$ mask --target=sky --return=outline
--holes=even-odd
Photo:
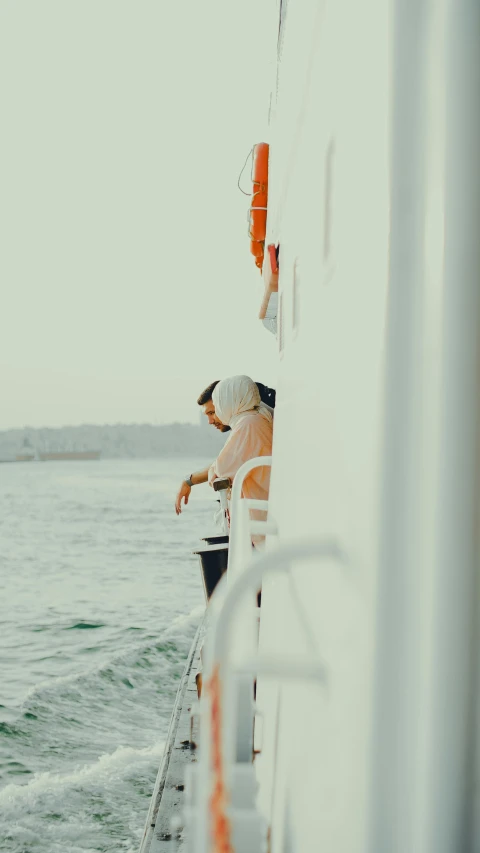
[[[0,429],[90,423],[198,421],[197,395],[212,380],[242,372],[275,386],[277,366],[277,342],[257,318],[264,289],[250,253],[246,219],[249,199],[238,191],[237,178],[253,143],[268,139],[268,112],[276,34],[275,0],[41,0],[0,0],[0,104],[2,119],[0,171]],[[249,188],[248,168],[243,183]]]

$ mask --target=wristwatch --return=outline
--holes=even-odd
[[[191,474],[185,477],[184,476],[184,480],[190,488],[191,487],[193,486],[192,477],[192,475]]]

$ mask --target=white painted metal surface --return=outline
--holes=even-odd
[[[478,462],[477,457],[479,374],[478,369],[480,265],[479,241],[480,227],[480,9],[477,1],[400,2],[396,8],[392,164],[392,216],[389,317],[387,339],[385,450],[381,543],[378,664],[372,800],[372,852],[418,850],[424,853],[449,853],[480,850],[478,837],[474,838],[472,818],[478,787],[474,785],[472,761],[477,738],[472,703],[478,647],[474,631],[474,604],[478,596]]]
[[[201,715],[201,748],[198,766],[189,777],[188,807],[186,812],[188,848],[191,853],[208,853],[213,847],[211,802],[218,778],[214,773],[213,750],[215,720],[219,719],[212,713],[212,691],[210,679],[218,671],[221,694],[222,724],[222,747],[218,772],[225,781],[227,793],[226,809],[235,853],[264,853],[266,842],[267,824],[262,818],[255,802],[256,783],[254,774],[247,771],[248,764],[237,762],[237,737],[239,709],[238,698],[244,672],[251,676],[261,673],[281,680],[310,681],[322,686],[328,683],[328,668],[314,650],[307,656],[284,658],[277,655],[271,659],[259,657],[243,659],[237,664],[235,633],[232,629],[237,611],[241,608],[243,598],[252,595],[267,575],[282,573],[288,575],[305,560],[313,561],[320,573],[324,562],[343,563],[345,558],[335,542],[328,540],[296,543],[281,547],[249,562],[230,584],[224,577],[213,595],[210,606],[209,625],[204,652],[205,667],[204,672],[205,686],[200,703]],[[239,775],[243,781],[239,787]],[[297,618],[304,615],[296,612]]]
[[[265,532],[263,528],[252,530],[252,520],[250,516],[250,509],[264,510],[268,513],[268,502],[247,500],[242,497],[243,482],[250,472],[259,467],[270,467],[272,463],[272,456],[263,456],[249,460],[241,466],[236,475],[233,483],[231,497],[231,524],[229,550],[229,578],[232,582],[250,560],[252,547],[251,534],[255,532],[261,534]]]
[[[260,637],[261,654],[306,655],[309,642],[328,663],[329,687],[324,695],[305,684],[277,684],[258,678],[257,705],[264,715],[262,752],[257,759],[260,808],[271,826],[271,853],[314,853],[321,849],[338,853],[368,853],[370,789],[366,781],[370,772],[376,632],[381,453],[383,434],[383,380],[389,244],[389,116],[391,105],[391,5],[381,0],[322,2],[315,0],[289,0],[282,28],[278,89],[271,132],[268,242],[279,243],[279,373],[275,419],[272,478],[269,507],[277,522],[280,540],[330,534],[341,541],[351,560],[343,571],[333,564],[320,574],[308,566],[292,579],[270,578],[263,586]],[[292,615],[291,600],[298,602],[311,629],[309,639]]]
[[[328,700],[322,701],[310,687],[272,687],[259,678],[257,701],[263,713],[263,750],[257,761],[260,805],[271,826],[271,853],[326,850],[338,853],[472,853],[480,850],[480,837],[473,818],[478,812],[473,756],[477,749],[474,697],[479,657],[474,638],[474,602],[478,601],[477,501],[478,357],[480,266],[480,50],[479,3],[472,0],[290,1],[283,5],[277,90],[272,112],[268,242],[280,243],[279,364],[270,510],[274,513],[280,538],[333,532],[351,555],[351,572],[301,575],[292,589],[284,580],[270,579],[263,589],[260,645],[262,653],[302,651],[305,640],[291,618],[290,601],[295,594],[314,627],[313,638],[330,666]]]
[[[241,484],[234,483],[231,579],[213,596],[210,656],[224,668],[225,692],[224,759],[231,785],[240,764],[237,752],[237,680],[258,671],[257,705],[262,714],[262,751],[255,761],[258,795],[252,808],[270,828],[269,853],[480,853],[479,651],[478,454],[480,279],[480,3],[471,0],[282,0],[278,68],[271,110],[268,241],[280,245],[278,336],[279,364],[269,516],[280,542],[330,536],[343,544],[349,562],[306,560],[300,572],[275,572],[283,559],[268,540],[266,553],[244,571],[253,529],[246,500],[236,503]],[[200,853],[210,853],[207,827],[210,742],[203,736],[195,829]],[[282,676],[294,674],[292,659],[311,673],[312,661],[325,661],[327,677],[323,691],[303,678],[287,684]],[[254,657],[253,594],[263,576],[259,658]],[[252,593],[246,608],[235,598],[244,587]],[[248,797],[254,788],[251,773],[245,770]]]
[[[266,535],[270,529],[274,529],[272,521],[256,521],[251,518],[251,510],[259,510],[268,513],[268,502],[243,498],[242,493],[244,481],[250,472],[259,467],[272,466],[272,456],[263,456],[249,460],[240,467],[234,479],[231,496],[230,509],[231,519],[227,583],[233,585],[252,560],[252,534]],[[237,761],[251,761],[253,753],[254,719],[255,714],[254,699],[254,677],[252,673],[245,673],[237,678],[237,690],[235,699],[236,729],[235,743]],[[257,590],[253,590],[250,595],[245,596],[238,606],[232,618],[233,654],[236,663],[253,658],[257,651],[258,639]]]

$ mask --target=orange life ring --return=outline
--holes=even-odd
[[[264,255],[264,247],[266,232],[268,193],[268,173],[269,145],[265,143],[257,143],[253,149],[253,158],[252,175],[253,185],[249,224],[249,234],[251,241],[251,252],[256,260],[256,265],[262,271]]]

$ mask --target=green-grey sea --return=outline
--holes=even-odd
[[[196,487],[186,510],[177,519],[173,505],[175,492],[182,476],[209,460],[174,459],[88,461],[0,464],[0,850],[10,853],[79,853],[137,851],[179,681],[192,640],[204,609],[204,598],[197,558],[190,553],[213,528],[214,497],[208,486]]]

